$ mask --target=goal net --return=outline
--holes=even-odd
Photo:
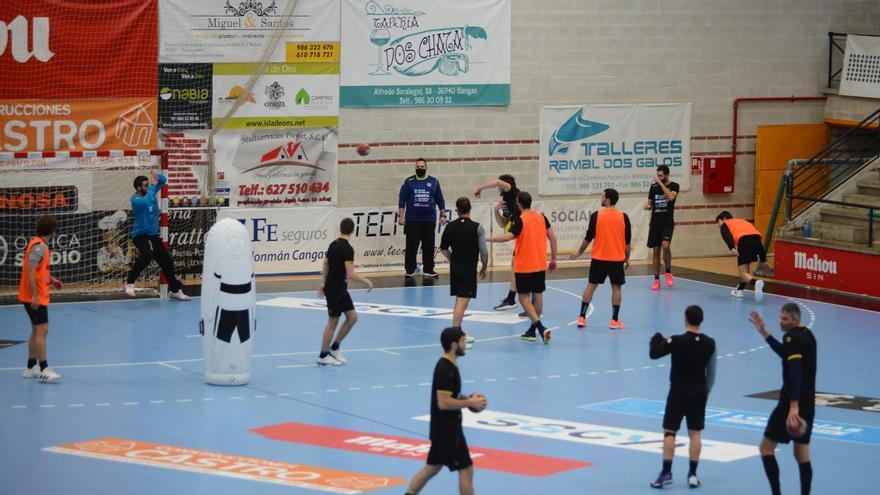
[[[0,299],[4,302],[14,302],[17,294],[26,247],[34,234],[36,220],[43,215],[51,215],[59,220],[58,229],[49,243],[51,273],[65,284],[62,294],[94,296],[103,293],[121,293],[129,268],[137,253],[130,239],[132,220],[130,199],[133,192],[133,180],[140,175],[149,176],[150,168],[163,168],[163,151],[98,152],[36,152],[0,156]],[[200,223],[207,215],[181,210],[168,215],[169,239],[181,245],[178,264],[181,278],[185,280],[194,268],[199,268],[201,253],[187,249],[190,243],[197,248],[202,239]],[[141,291],[156,294],[159,284],[159,270],[154,262],[139,277],[137,284]],[[196,264],[186,257],[198,258]]]

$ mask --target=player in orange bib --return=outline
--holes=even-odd
[[[48,243],[59,224],[53,216],[41,216],[36,223],[36,233],[27,246],[22,266],[18,297],[25,309],[32,323],[32,330],[28,342],[28,359],[27,366],[23,374],[23,378],[38,378],[41,383],[53,383],[61,380],[61,375],[48,367],[46,344],[48,329],[48,307],[50,299],[50,286],[59,290],[64,286],[61,281],[50,275],[50,254]]]
[[[581,328],[585,326],[586,313],[595,291],[599,284],[604,284],[605,279],[609,277],[612,287],[612,316],[609,327],[613,329],[623,329],[624,325],[619,319],[619,313],[622,297],[622,286],[625,282],[625,271],[629,265],[631,234],[631,226],[628,216],[614,207],[619,199],[619,193],[614,189],[605,189],[601,201],[603,208],[591,215],[588,229],[585,237],[577,252],[571,255],[572,260],[579,258],[591,243],[595,240],[592,251],[588,283],[584,290],[577,326]]]
[[[764,281],[756,278],[752,275],[750,266],[752,262],[760,260],[763,266],[768,267],[766,254],[762,242],[762,236],[753,224],[743,219],[733,218],[729,211],[723,211],[715,218],[720,229],[722,237],[731,252],[738,257],[737,262],[740,282],[736,288],[731,291],[731,295],[738,298],[743,297],[743,291],[747,283],[754,288],[754,296],[756,301],[762,301]]]

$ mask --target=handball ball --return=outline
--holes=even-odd
[[[207,196],[202,195],[199,199],[199,204],[203,206],[207,205],[209,201],[209,200]]]
[[[369,144],[365,143],[361,143],[357,145],[357,151],[359,155],[364,156],[368,155],[370,151],[370,147]]]
[[[791,426],[787,426],[787,431],[790,436],[795,439],[803,437],[807,430],[808,426],[807,422],[802,418],[798,415],[798,423],[797,428],[792,428]]]
[[[175,206],[179,206],[181,201],[180,197],[176,196],[173,196],[171,199],[172,205]]]
[[[468,407],[469,410],[474,413],[478,413],[482,412],[485,408],[482,408]],[[484,394],[478,392],[473,394],[473,396],[478,397],[485,398]]]
[[[189,197],[186,197],[184,196],[181,201],[181,203],[183,206],[187,206],[190,204],[190,200]]]

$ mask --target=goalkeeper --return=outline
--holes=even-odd
[[[138,176],[133,183],[136,193],[132,195],[131,200],[133,223],[131,238],[138,251],[138,255],[134,262],[128,275],[124,289],[126,294],[131,297],[135,297],[134,283],[145,268],[155,259],[159,265],[169,284],[170,298],[188,302],[191,298],[183,293],[181,283],[175,276],[173,262],[171,257],[158,235],[159,227],[159,210],[157,194],[165,184],[167,180],[165,176],[158,173],[157,169],[152,169],[150,178],[143,176]]]

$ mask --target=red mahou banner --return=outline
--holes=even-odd
[[[876,297],[880,297],[880,285],[876,274],[880,272],[880,255],[832,249],[809,245],[777,241],[775,247],[774,274],[777,279],[799,284]]]
[[[103,99],[156,97],[158,74],[158,0],[26,0],[28,1],[0,1],[0,100],[29,99]]]

